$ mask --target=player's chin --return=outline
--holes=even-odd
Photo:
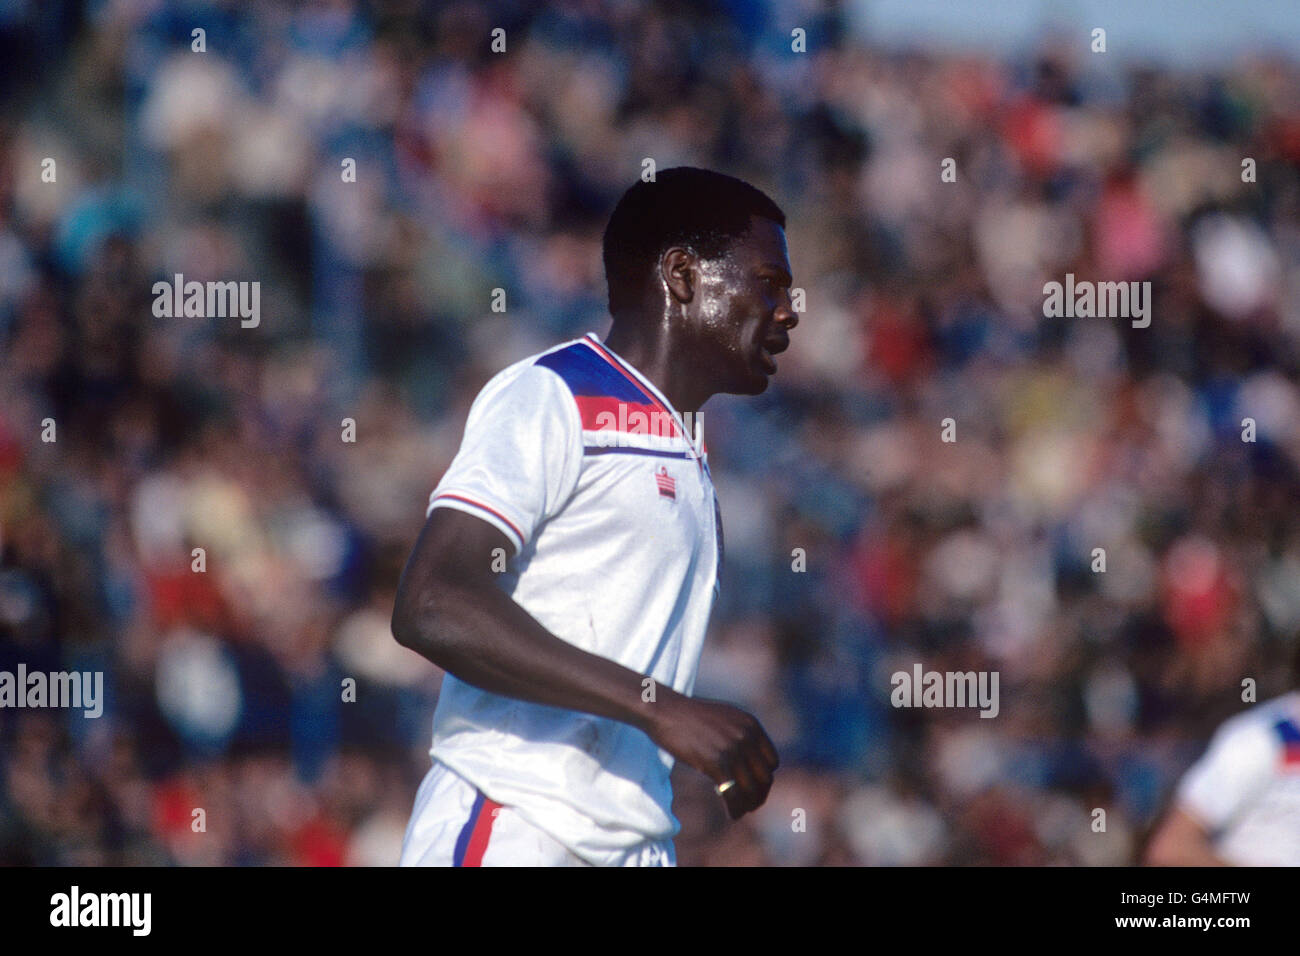
[[[750,370],[742,377],[738,377],[726,391],[731,394],[744,395],[760,395],[768,389],[770,382],[770,375],[760,371]]]
[[[765,362],[761,352],[742,363],[732,363],[728,365],[727,385],[719,390],[731,394],[752,396],[761,394],[767,390],[776,369],[769,362]]]
[[[735,377],[736,388],[729,390],[736,394],[755,395],[763,393],[768,389],[772,377],[776,371],[774,366],[761,352],[743,367]]]

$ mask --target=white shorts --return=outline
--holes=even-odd
[[[548,834],[526,821],[515,808],[498,804],[436,759],[417,791],[413,813],[405,833],[399,866],[591,866]],[[628,851],[620,866],[676,866],[672,841],[647,842]]]

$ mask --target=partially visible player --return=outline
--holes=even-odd
[[[756,719],[732,705],[690,697],[724,554],[722,528],[698,411],[714,393],[757,394],[764,391],[796,324],[782,213],[768,197],[745,182],[710,171],[680,167],[629,188],[614,210],[603,241],[613,327],[604,341],[593,332],[517,362],[490,379],[472,405],[460,450],[431,496],[426,523],[401,578],[393,619],[394,637],[447,671],[434,717],[432,766],[419,789],[401,853],[401,865],[674,865],[671,767],[679,759],[715,781],[733,819],[764,803],[777,765],[777,752]]]
[[[1178,786],[1173,807],[1148,844],[1144,863],[1157,866],[1300,866],[1300,689],[1256,705],[1224,722],[1214,735],[1204,756],[1188,770]],[[1300,652],[1295,663],[1296,684],[1300,687]]]

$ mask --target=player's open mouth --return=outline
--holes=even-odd
[[[774,374],[777,370],[776,364],[766,347],[760,347],[759,356],[764,369],[768,375]]]

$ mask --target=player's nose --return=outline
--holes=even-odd
[[[788,332],[797,326],[799,321],[798,313],[793,308],[792,303],[788,297],[777,310],[773,319]]]

